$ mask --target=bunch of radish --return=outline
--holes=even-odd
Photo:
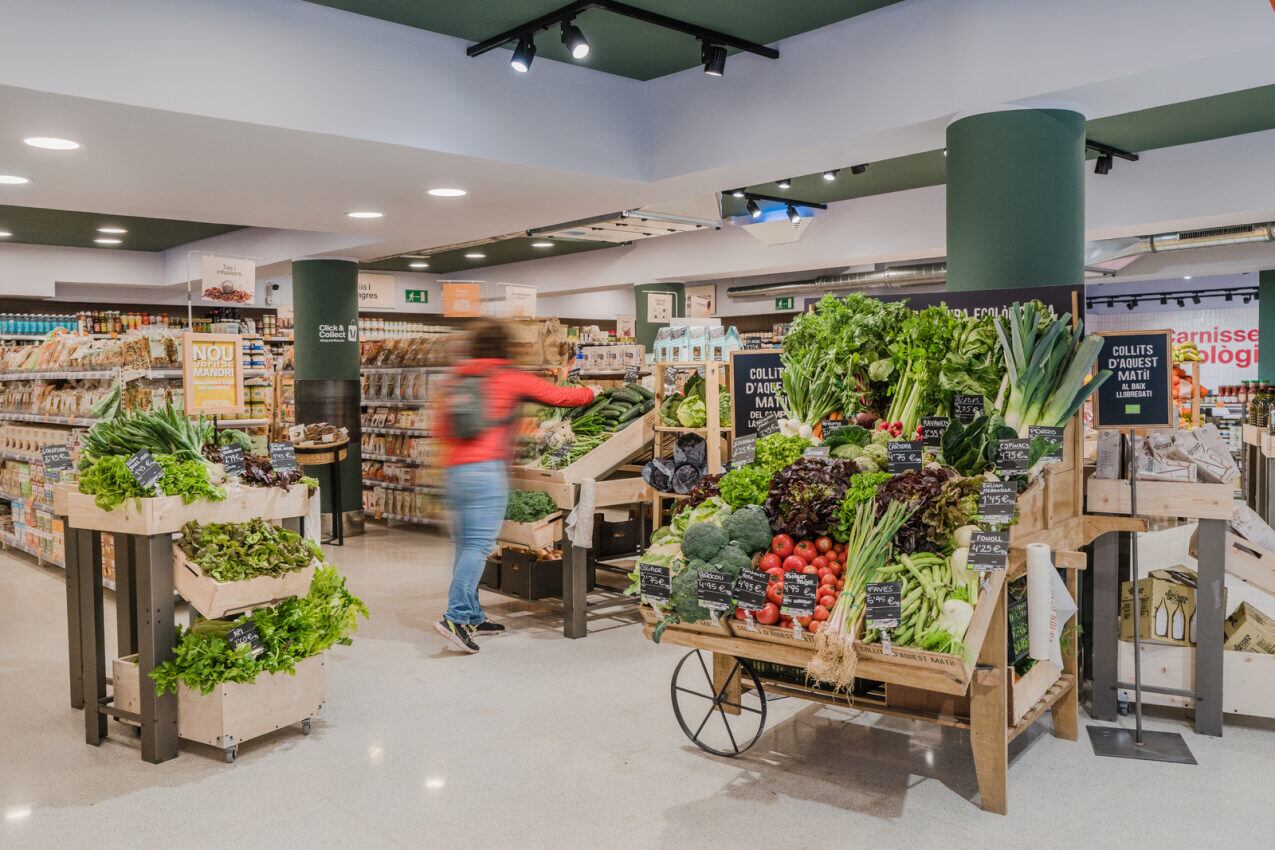
[[[777,625],[783,628],[792,628],[793,619],[782,614],[784,576],[794,572],[819,576],[818,602],[812,615],[797,618],[797,622],[808,631],[817,632],[822,622],[827,620],[844,583],[845,546],[826,537],[796,541],[787,534],[774,535],[768,552],[761,556],[758,568],[769,576],[766,605],[752,616],[762,625]],[[736,608],[736,619],[746,620],[743,609]]]

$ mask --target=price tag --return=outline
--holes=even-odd
[[[743,345],[744,350],[760,350],[763,346],[762,340],[758,338],[746,338]]]
[[[830,458],[830,448],[824,444],[820,446],[811,446],[805,449],[803,453],[804,458]]]
[[[752,611],[760,610],[766,603],[766,593],[768,586],[769,577],[766,573],[752,569],[744,569],[735,583],[733,591],[735,600],[739,607],[745,610]]]
[[[639,575],[640,595],[651,605],[666,605],[671,597],[671,578],[669,568],[649,563],[639,563]]]
[[[736,437],[732,444],[730,461],[734,469],[753,462],[755,458],[756,442],[758,438],[756,434],[751,434]]]
[[[825,440],[851,423],[846,420],[823,419],[821,425],[822,435]]]
[[[231,628],[225,637],[233,649],[245,644],[251,648],[251,656],[256,657],[265,651],[259,633],[250,619],[243,624]]]
[[[73,464],[69,445],[50,445],[40,447],[40,454],[46,471],[58,471],[68,468]]]
[[[1064,427],[1058,426],[1028,426],[1029,439],[1043,438],[1057,445],[1053,450],[1042,458],[1043,462],[1049,464],[1062,462],[1063,458],[1063,451]]]
[[[984,481],[981,485],[978,506],[979,515],[987,522],[999,524],[1008,523],[1012,518],[1016,508],[1017,488],[1012,482],[1002,482]]]
[[[878,629],[889,629],[897,627],[902,616],[902,596],[903,586],[902,582],[888,582],[884,583],[867,583],[865,591],[865,602],[867,627]]]
[[[1026,472],[1029,466],[1030,454],[1030,440],[1026,439],[999,440],[997,450],[997,468],[1004,472]]]
[[[639,381],[641,370],[641,366],[636,364],[630,364],[625,367],[624,380],[627,383],[633,383]]]
[[[281,472],[297,470],[297,464],[294,445],[288,442],[270,442],[269,448],[270,461],[274,469]]]
[[[922,417],[921,422],[923,442],[926,447],[939,447],[943,436],[949,425],[950,419],[946,417]]]
[[[985,405],[984,395],[978,394],[956,394],[953,401],[954,413],[957,419],[963,424],[967,424],[984,413]]]
[[[724,572],[709,570],[699,570],[697,574],[696,597],[700,606],[713,611],[726,611],[732,607],[732,582]]]
[[[221,461],[224,469],[227,475],[242,475],[245,470],[244,450],[241,446],[236,445],[232,446],[225,446],[220,449]]]
[[[147,488],[155,486],[163,475],[162,469],[147,449],[141,449],[126,461],[126,467],[140,487]]]
[[[569,368],[567,374],[567,381],[579,381],[581,375],[582,369],[580,361],[576,360]]]
[[[1029,653],[1028,611],[1026,598],[1016,601],[1011,601],[1007,606],[1008,624],[1008,657],[1010,665],[1014,665],[1025,659]]]
[[[994,532],[981,531],[972,533],[969,550],[968,569],[978,572],[1001,572],[1006,569],[1009,545],[1009,533],[1005,531]]]
[[[757,437],[764,437],[769,436],[779,432],[778,414],[770,413],[760,420],[757,427]]]
[[[663,379],[666,386],[675,386],[677,381],[677,369],[672,366],[667,366],[664,371]]]
[[[785,574],[783,586],[783,605],[781,610],[783,614],[794,618],[813,614],[817,599],[818,584],[819,580],[818,576],[794,572]]]
[[[916,470],[921,468],[922,460],[922,441],[892,441],[887,444],[888,460],[888,472],[895,474],[910,470]]]

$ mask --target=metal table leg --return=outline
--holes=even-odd
[[[142,759],[151,763],[160,763],[178,756],[177,699],[174,693],[157,696],[149,674],[159,664],[172,659],[174,652],[174,593],[172,567],[172,534],[162,534],[147,537],[139,536],[134,538],[137,594],[138,653],[139,671]]]
[[[81,667],[83,671],[82,690],[86,743],[97,747],[106,736],[107,718],[99,711],[100,701],[106,698],[106,686],[101,548],[98,532],[79,529],[67,529],[66,533],[76,535],[80,608]]]
[[[117,637],[119,658],[137,652],[137,597],[134,564],[135,553],[134,536],[122,533],[114,533]]]
[[[573,545],[569,537],[564,536],[562,545],[563,557],[563,596],[564,636],[573,639],[582,638],[587,635],[587,567],[590,550]]]
[[[329,473],[332,490],[332,541],[334,545],[343,546],[343,516],[340,462],[335,462],[329,465]]]
[[[82,651],[82,618],[81,591],[79,575],[79,536],[76,531],[65,526],[65,518],[62,518],[65,530],[64,537],[64,561],[67,574],[66,580],[69,684],[70,688],[70,704],[73,709],[82,710],[84,706]]]
[[[1118,696],[1117,690],[1119,645],[1119,571],[1118,556],[1120,532],[1110,532],[1097,537],[1094,542],[1093,609],[1093,680],[1091,713],[1096,720],[1116,721]]]
[[[1223,732],[1223,635],[1225,580],[1226,534],[1227,524],[1226,520],[1204,519],[1199,521],[1197,603],[1194,627],[1196,640],[1195,689],[1195,731],[1199,734],[1221,736]]]

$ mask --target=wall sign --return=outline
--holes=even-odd
[[[202,257],[202,300],[221,304],[250,305],[254,303],[256,286],[255,267],[255,259],[230,257],[208,254]]]
[[[776,311],[793,311],[795,308],[795,296],[787,296],[785,297],[776,297],[774,301]]]
[[[634,316],[616,316],[616,336],[622,340],[636,338],[636,320]]]
[[[653,324],[668,324],[673,317],[675,298],[674,292],[647,292],[647,322]]]
[[[537,288],[530,286],[503,284],[506,315],[516,318],[535,318],[536,310]]]
[[[405,302],[408,304],[427,304],[429,300],[429,294],[428,290],[422,289],[407,289],[405,292]]]
[[[243,392],[243,365],[241,336],[233,334],[202,334],[187,332],[183,334],[183,379],[186,410],[212,415],[235,414],[244,411]]]
[[[947,291],[919,294],[883,294],[872,296],[881,301],[906,301],[913,310],[921,310],[929,306],[944,306],[951,311],[975,317],[990,315],[1005,315],[1011,304],[1029,299],[1039,300],[1057,316],[1070,312],[1083,318],[1084,287],[1067,285],[1015,289],[960,291]],[[806,310],[820,299],[808,298],[804,300]],[[843,296],[847,292],[836,293]]]
[[[1110,332],[1103,335],[1104,341],[1097,362],[1097,368],[1111,370],[1113,374],[1095,392],[1095,427],[1166,427],[1178,422],[1173,407],[1172,392],[1171,330],[1132,332]]]
[[[323,343],[337,343],[358,342],[358,327],[356,323],[341,324],[325,323],[319,323],[317,327],[318,342]]]
[[[777,420],[781,411],[781,356],[778,350],[771,349],[759,351],[731,351],[730,356],[731,375],[732,417],[735,435],[753,433],[765,436],[760,428],[763,419],[772,414]]]
[[[443,312],[446,317],[477,317],[482,315],[482,282],[452,281],[445,281],[443,285]]]
[[[357,276],[358,309],[362,311],[367,310],[388,311],[397,309],[395,278],[393,274],[384,274],[360,272]]]

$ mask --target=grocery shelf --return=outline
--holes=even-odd
[[[361,433],[415,436],[427,437],[432,435],[428,429],[400,428],[388,426],[361,426]]]
[[[372,453],[365,451],[361,453],[361,460],[375,460],[385,462],[395,462],[414,465],[428,465],[431,461],[424,459],[401,456],[388,455]]]
[[[360,372],[442,372],[447,371],[449,367],[443,366],[370,366],[360,365]]]
[[[64,561],[60,558],[46,556],[41,554],[38,549],[29,546],[18,537],[0,533],[0,543],[6,548],[16,549],[34,557],[41,563],[46,563],[65,568]],[[104,578],[103,582],[109,589],[114,589],[114,583]]]
[[[0,449],[0,460],[12,460],[22,462],[32,463],[40,461],[40,456],[37,454],[24,453]]]
[[[76,427],[91,427],[98,419],[91,417],[70,417],[36,414],[11,411],[0,411],[0,420],[27,422],[46,424],[58,424]]]
[[[680,433],[695,433],[700,434],[708,432],[710,429],[703,427],[692,427],[670,426],[657,425],[652,427],[655,432]],[[725,431],[731,431],[731,426],[721,426],[718,430]]]
[[[43,380],[107,380],[122,376],[125,380],[181,378],[184,372],[179,368],[126,369],[121,368],[74,370],[24,370],[5,372],[0,372],[0,381]],[[269,374],[269,370],[262,368],[250,368],[243,371],[244,377],[264,377]]]
[[[362,480],[364,487],[376,487],[409,492],[430,493],[441,492],[441,488],[434,485],[414,485],[391,482],[368,478],[363,478]]]
[[[378,516],[374,516],[373,519],[393,520],[410,523],[424,525],[436,525],[440,526],[446,524],[446,519],[435,517],[412,516],[388,513],[383,513]]]
[[[254,419],[226,419],[217,417],[217,428],[241,428],[264,427],[270,425],[270,420],[262,418]]]
[[[411,407],[425,407],[430,404],[430,400],[426,399],[398,400],[380,400],[363,398],[361,402],[362,406]]]

